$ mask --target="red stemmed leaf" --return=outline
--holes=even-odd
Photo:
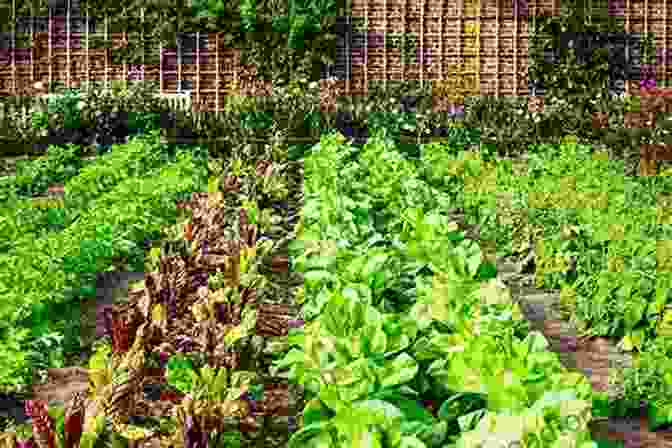
[[[46,401],[42,400],[28,400],[26,403],[26,410],[32,420],[33,436],[38,448],[55,448],[55,439],[54,424],[52,419],[48,412],[48,407]]]
[[[127,351],[129,347],[129,329],[128,322],[124,319],[122,315],[113,316],[112,325],[112,339],[113,351],[116,353],[123,353]]]
[[[79,444],[83,428],[85,409],[85,395],[81,392],[75,392],[66,406],[64,418],[64,448],[73,448]]]

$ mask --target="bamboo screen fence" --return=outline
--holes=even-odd
[[[463,96],[451,96],[459,85],[469,95],[528,96],[528,24],[540,15],[559,15],[560,0],[350,0],[350,22],[357,22],[364,40],[355,46],[348,38],[342,50],[348,60],[345,79],[336,81],[336,89],[348,95],[365,95],[371,82],[386,82],[396,80],[419,80],[421,84],[431,83],[433,91],[450,93],[443,99],[453,104],[462,102]],[[26,94],[36,80],[47,82],[57,79],[74,88],[82,80],[103,80],[106,86],[112,80],[141,78],[159,80],[161,95],[179,92],[178,80],[191,82],[191,103],[199,104],[201,110],[220,111],[231,81],[239,81],[241,70],[238,51],[221,47],[217,34],[208,33],[206,45],[196,45],[190,63],[184,63],[174,49],[160,48],[160,64],[134,67],[111,64],[109,50],[89,48],[90,29],[86,16],[71,19],[69,7],[65,17],[49,17],[42,29],[30,31],[32,46],[26,49],[4,50],[0,56],[0,94]],[[672,9],[666,0],[602,0],[609,12],[623,17],[626,33],[655,33],[658,46],[666,57],[669,45],[667,25]],[[416,46],[409,56],[397,46],[388,44],[416,36]],[[112,40],[119,45],[128,37],[123,33],[111,33]],[[666,64],[656,67],[658,79],[667,79]],[[108,37],[107,20],[103,30],[95,30]],[[626,93],[631,91],[633,83],[627,82]],[[198,42],[206,36],[196,36]],[[437,93],[437,102],[443,93]]]

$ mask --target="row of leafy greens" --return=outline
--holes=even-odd
[[[305,283],[302,299],[305,327],[289,332],[290,350],[275,368],[289,371],[289,379],[305,386],[308,401],[302,416],[304,425],[290,440],[290,446],[407,447],[474,447],[493,442],[524,446],[558,446],[571,440],[582,448],[593,446],[587,426],[592,414],[592,387],[580,373],[567,373],[540,333],[532,331],[520,311],[475,242],[469,241],[443,213],[451,203],[450,194],[423,181],[420,170],[393,148],[392,141],[377,133],[361,150],[345,145],[340,135],[326,135],[305,160],[305,202],[302,237],[291,245],[294,268],[304,273]]]

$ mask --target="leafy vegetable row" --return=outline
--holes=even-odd
[[[44,207],[39,207],[30,199],[16,199],[2,204],[0,211],[0,251],[6,253],[16,247],[22,245],[27,241],[31,241],[53,231],[62,230],[65,223],[65,214],[63,209],[50,203],[57,201],[47,200]]]
[[[669,353],[669,337],[672,333],[672,311],[669,291],[672,290],[670,220],[672,181],[669,177],[632,178],[623,175],[623,162],[609,159],[609,154],[595,151],[568,138],[561,145],[544,145],[534,148],[527,163],[517,167],[510,161],[484,162],[472,153],[463,152],[457,157],[450,156],[438,145],[425,145],[422,156],[430,183],[456,191],[463,189],[464,212],[481,225],[481,237],[496,241],[503,255],[516,254],[532,237],[534,241],[536,287],[561,288],[561,301],[585,334],[622,338],[619,347],[627,351],[636,350],[635,357],[641,356],[639,365],[623,374],[626,398],[639,408],[639,399],[648,400],[656,412],[668,415],[672,407],[672,366],[661,353]],[[576,262],[576,269],[569,269],[573,258]]]
[[[47,153],[35,160],[25,160],[17,162],[16,175],[7,177],[0,185],[0,200],[6,201],[17,196],[31,196],[37,194],[44,193],[50,185],[64,183],[69,179],[77,175],[80,169],[91,162],[82,158],[78,155],[79,150],[77,146],[68,144],[64,147],[51,145],[47,149]]]
[[[138,136],[124,145],[117,145],[115,150],[104,155],[94,164],[83,169],[78,176],[70,180],[65,186],[64,190],[65,194],[64,199],[67,206],[80,209],[84,208],[101,194],[108,191],[124,179],[130,176],[142,176],[152,169],[170,161],[169,157],[166,152],[160,150],[161,145],[158,138],[158,130],[154,130],[148,135]]]
[[[161,151],[156,134],[146,138],[135,139],[125,145],[117,145],[115,150],[97,158],[96,163],[86,166],[70,177],[63,175],[59,176],[33,177],[41,181],[64,182],[65,197],[55,206],[49,206],[49,201],[40,208],[34,199],[25,199],[15,196],[4,205],[0,212],[0,243],[7,249],[15,248],[28,244],[33,240],[54,231],[59,231],[71,224],[90,206],[91,202],[129,176],[141,175],[173,159],[165,151]],[[68,157],[74,156],[74,148],[64,149],[55,148],[47,166],[51,166],[67,151]],[[57,171],[51,170],[52,175]]]
[[[391,144],[377,135],[359,152],[345,145],[339,136],[325,136],[305,161],[305,191],[304,228],[302,237],[291,246],[294,268],[304,273],[305,283],[302,299],[305,328],[289,332],[290,352],[274,366],[279,370],[289,369],[289,379],[305,385],[307,401],[301,430],[293,435],[289,446],[380,447],[476,447],[495,442],[502,446],[560,446],[571,440],[578,447],[595,447],[586,425],[591,417],[592,387],[580,373],[567,373],[540,333],[533,332],[503,285],[494,278],[476,243],[466,240],[442,212],[451,205],[448,193],[429,186]]]
[[[101,195],[77,221],[61,232],[22,246],[12,253],[0,256],[0,295],[3,299],[0,309],[0,319],[3,323],[0,359],[0,384],[17,384],[21,377],[17,374],[27,367],[23,361],[23,352],[18,348],[25,333],[14,328],[16,322],[29,320],[35,308],[46,302],[60,303],[73,296],[93,296],[96,288],[86,275],[108,270],[114,257],[127,256],[137,248],[136,242],[159,231],[175,220],[177,213],[175,202],[181,195],[204,190],[207,184],[205,162],[187,151],[178,153],[177,162],[145,173],[143,177],[127,177],[119,182],[114,189]],[[32,328],[32,333],[39,333],[47,323],[41,323]]]

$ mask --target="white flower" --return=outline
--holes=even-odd
[[[80,110],[81,110],[85,107],[85,103],[83,101],[79,101],[77,104],[77,108]]]

